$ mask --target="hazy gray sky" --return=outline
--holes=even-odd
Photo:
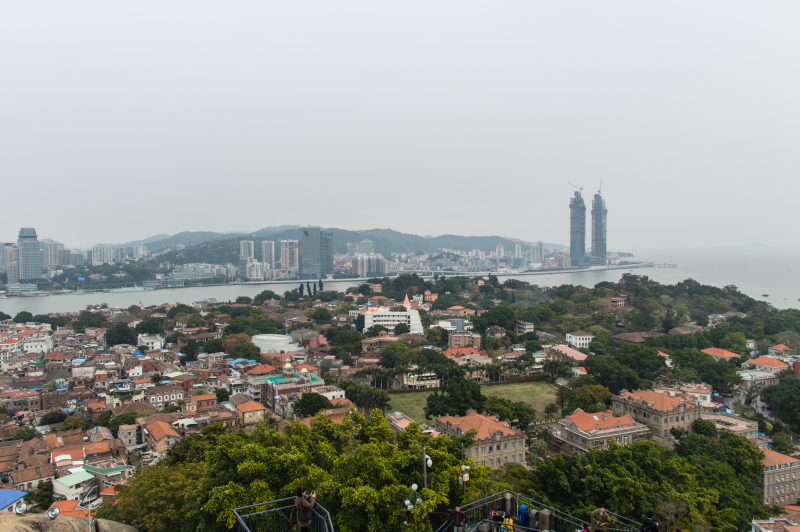
[[[568,243],[569,182],[584,186],[586,205],[601,181],[609,210],[609,250],[638,245],[796,243],[800,132],[800,2],[723,2],[528,2],[181,2],[5,2],[0,5],[0,240],[14,241],[20,226],[34,226],[39,234],[75,247],[189,230],[225,231],[295,223],[357,229],[380,227],[421,234],[485,234]]]

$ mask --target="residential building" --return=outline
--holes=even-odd
[[[759,388],[765,388],[779,383],[779,378],[774,372],[770,371],[749,370],[739,371],[739,375],[743,380],[743,385],[746,389]]]
[[[0,492],[0,512],[12,512],[14,505],[25,497],[29,493],[10,489],[2,489]]]
[[[265,268],[269,270],[275,270],[275,241],[265,241],[267,240],[261,242],[262,254],[262,262]]]
[[[337,386],[330,385],[328,386],[319,386],[312,389],[313,392],[324,396],[330,401],[333,401],[337,399],[345,399],[345,393],[342,389]]]
[[[777,358],[782,358],[788,356],[790,356],[794,354],[793,350],[784,344],[778,344],[768,348],[768,355]]]
[[[180,436],[170,424],[163,421],[154,421],[143,427],[143,439],[149,450],[154,453],[162,455],[173,445],[181,440]]]
[[[248,401],[236,407],[239,416],[239,420],[240,425],[245,426],[252,425],[264,420],[264,417],[267,409],[262,405],[253,401]]]
[[[105,264],[113,264],[113,246],[110,244],[95,244],[91,250],[91,264],[94,266]]]
[[[240,243],[240,254],[239,252],[240,257],[244,256],[253,259],[255,258],[254,249],[254,241],[241,240]]]
[[[54,481],[55,473],[52,463],[39,466],[25,468],[27,469],[13,470],[9,475],[9,483],[15,485],[18,490],[24,490],[29,492],[37,490],[39,482]]]
[[[607,261],[607,210],[605,202],[599,191],[594,196],[592,204],[592,263],[596,265],[606,265]]]
[[[530,263],[535,264],[544,265],[544,251],[543,242],[539,241],[531,246],[530,253]]]
[[[31,228],[21,228],[19,233],[17,245],[17,252],[18,282],[38,280],[42,277],[42,253],[35,229]]]
[[[377,325],[381,325],[390,331],[394,331],[395,327],[401,323],[406,324],[409,328],[411,333],[422,334],[424,333],[419,313],[417,310],[410,308],[410,303],[407,295],[403,304],[407,310],[395,312],[384,307],[369,307],[364,313],[364,326],[365,330]]]
[[[360,254],[352,257],[351,261],[353,273],[357,273],[361,277],[367,277],[373,274],[379,274],[384,275],[389,273],[390,269],[390,264],[381,254]]]
[[[758,440],[758,422],[748,420],[738,416],[714,413],[703,413],[700,418],[713,422],[718,430],[726,430],[738,435],[743,436],[749,439],[754,443]]]
[[[275,409],[277,395],[282,397],[292,394],[296,394],[312,392],[315,387],[325,385],[324,381],[320,378],[309,374],[308,371],[301,370],[298,372],[288,361],[283,369],[283,375],[262,376],[255,378],[251,377],[248,381],[248,394],[253,386],[258,384],[261,395],[260,403],[272,409]]]
[[[511,428],[507,422],[500,422],[498,418],[479,414],[472,409],[464,416],[447,416],[436,418],[435,427],[438,431],[453,436],[462,436],[474,428],[477,432],[475,439],[475,444],[466,450],[466,455],[480,465],[498,468],[509,462],[526,465],[525,433]]]
[[[764,494],[764,504],[771,504],[775,505],[796,502],[798,498],[798,473],[800,473],[800,461],[796,458],[766,448],[762,450],[765,456],[762,462],[764,469],[764,475],[762,487]]]
[[[532,323],[524,321],[516,321],[515,332],[518,337],[519,336],[529,333],[535,332],[535,325]]]
[[[362,254],[375,254],[373,242],[370,240],[364,240],[357,243],[348,243],[347,246],[348,251],[348,255],[352,256]]]
[[[789,368],[789,364],[772,357],[767,356],[763,356],[745,361],[742,365],[743,368],[753,369],[759,371],[771,372],[776,375]]]
[[[480,350],[481,338],[480,334],[468,331],[464,331],[462,332],[450,332],[448,339],[448,348],[455,349],[469,347],[474,347]]]
[[[672,429],[691,431],[693,422],[701,416],[703,408],[696,398],[688,394],[671,395],[667,393],[641,390],[634,392],[623,391],[621,395],[612,397],[613,409],[625,415],[631,416],[635,421],[652,426],[654,431],[653,439],[663,445],[670,447],[674,444]]]
[[[701,351],[713,357],[718,361],[723,360],[731,360],[735,358],[740,358],[741,355],[722,349],[718,348],[708,348]]]
[[[56,500],[82,500],[87,493],[94,487],[95,477],[90,473],[81,470],[81,471],[64,476],[53,480],[53,495]]]
[[[586,212],[586,208],[580,191],[575,191],[569,205],[570,211],[570,252],[569,256],[571,266],[580,268],[584,267],[586,263],[585,258]]]
[[[647,426],[634,420],[626,414],[615,418],[612,411],[593,413],[588,413],[578,408],[573,414],[565,417],[551,431],[554,437],[551,445],[555,452],[563,452],[569,456],[577,452],[585,453],[594,449],[607,449],[611,440],[621,445],[649,439],[651,432]]]
[[[588,356],[566,345],[561,345],[557,346],[552,346],[547,349],[547,358],[558,360],[563,360],[579,364],[584,362]]]
[[[299,248],[297,240],[281,240],[281,269],[284,270],[295,269],[299,268]]]
[[[164,406],[171,405],[177,405],[179,400],[180,401],[184,400],[185,395],[183,389],[179,386],[173,385],[168,385],[157,386],[146,390],[145,395],[146,399],[151,405],[157,407],[160,411]]]
[[[63,244],[50,239],[45,239],[41,241],[42,261],[43,266],[49,267],[59,266],[59,252],[64,249]]]
[[[249,262],[246,266],[246,277],[250,279],[264,279],[264,269],[262,263],[253,261],[255,262]]]
[[[139,334],[137,338],[137,345],[142,345],[146,346],[148,350],[159,350],[163,348],[164,344],[164,338],[158,335]]]
[[[580,330],[574,332],[570,332],[566,334],[566,340],[569,345],[577,349],[584,348],[588,349],[590,344],[594,337],[594,336],[587,332]]]

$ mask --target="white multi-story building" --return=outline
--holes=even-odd
[[[264,268],[270,270],[275,270],[275,241],[261,241],[262,253],[262,263],[264,264]]]
[[[581,330],[573,332],[567,333],[566,338],[567,343],[571,346],[578,349],[583,348],[588,348],[594,336],[587,332]]]
[[[59,242],[48,239],[41,240],[43,266],[55,266],[59,265],[59,251],[65,247]]]
[[[105,264],[113,264],[113,246],[110,244],[95,244],[92,248],[92,265],[95,266]]]
[[[250,279],[264,279],[264,270],[263,266],[261,262],[250,262],[247,266],[247,272],[246,276]]]
[[[299,255],[298,240],[281,240],[281,270],[287,270],[299,268]]]
[[[244,240],[240,242],[240,256],[253,258],[255,257],[254,252],[254,241],[249,241]]]
[[[423,328],[418,311],[410,308],[410,304],[407,295],[403,304],[408,310],[401,312],[395,312],[390,310],[385,307],[369,307],[364,313],[364,326],[365,330],[377,325],[381,325],[390,331],[394,331],[395,327],[401,323],[408,325],[411,333],[423,334]]]
[[[159,350],[163,348],[164,342],[164,338],[158,335],[153,335],[139,334],[137,340],[137,345],[142,345],[146,346],[148,350]]]

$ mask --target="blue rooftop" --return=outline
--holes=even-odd
[[[4,509],[22,499],[28,493],[20,491],[7,489],[2,489],[4,490],[0,490],[0,510]]]

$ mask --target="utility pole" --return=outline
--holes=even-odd
[[[426,449],[427,448],[423,447],[423,456],[422,460],[423,462],[424,482],[424,486],[426,490],[427,488],[427,458]]]

